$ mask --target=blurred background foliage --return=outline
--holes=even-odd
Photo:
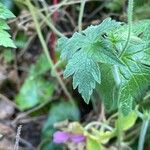
[[[0,48],[0,74],[3,78],[0,82],[0,93],[6,95],[8,99],[13,100],[13,107],[15,107],[15,111],[6,120],[10,120],[14,119],[13,123],[14,129],[20,124],[28,128],[23,130],[23,137],[27,142],[22,143],[22,147],[38,147],[42,150],[60,150],[61,145],[55,145],[52,141],[52,136],[55,130],[54,125],[55,123],[66,120],[73,121],[80,121],[82,124],[93,120],[98,117],[101,110],[101,103],[93,98],[91,104],[87,105],[83,103],[80,96],[77,92],[72,90],[71,84],[65,81],[68,88],[76,101],[75,105],[72,105],[55,79],[47,60],[46,56],[42,53],[42,49],[39,41],[36,35],[34,26],[31,17],[27,18],[26,16],[30,15],[27,9],[24,5],[24,1],[16,0],[0,0],[0,2],[6,6],[15,14],[17,18],[9,22],[12,29],[11,33],[12,33],[14,41],[18,49],[13,50]],[[125,22],[126,18],[127,0],[101,0],[99,1],[89,1],[86,5],[83,21],[83,25],[87,26],[92,23],[99,22],[107,16],[109,16]],[[61,11],[60,18],[56,21],[56,25],[65,35],[71,35],[76,29],[79,10],[79,4],[73,4],[68,6],[66,5]],[[150,19],[150,0],[135,0],[134,13],[134,20],[146,19]],[[45,23],[41,27],[47,44],[49,45],[49,37],[52,33]],[[37,141],[33,141],[29,136],[35,132],[40,132],[40,137],[35,136],[32,138],[37,138]],[[58,60],[59,72],[61,74],[65,64]],[[150,130],[148,133],[146,145],[150,148]],[[52,1],[50,0],[45,1],[50,5],[52,5]],[[33,129],[36,123],[38,127],[35,131]],[[39,2],[36,7],[42,8]],[[57,59],[59,58],[59,54],[57,51],[56,54]],[[136,141],[132,146],[136,148]],[[149,104],[149,99],[144,102]],[[25,133],[29,131],[29,134]],[[20,117],[22,115],[25,117]]]

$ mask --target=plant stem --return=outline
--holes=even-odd
[[[85,5],[86,1],[87,0],[83,0],[81,3],[79,16],[78,23],[78,29],[80,33],[82,30],[82,22],[84,10]]]
[[[148,118],[144,120],[143,121],[141,129],[140,136],[138,144],[138,150],[143,150],[144,148],[145,139],[148,128],[149,123],[150,119],[150,118]],[[150,113],[149,114],[150,116]]]
[[[106,124],[108,123],[106,123],[100,122],[94,121],[85,126],[85,130],[88,130],[92,128],[92,126],[93,126],[97,125],[105,128],[111,131],[114,129],[110,126]]]
[[[51,67],[56,77],[64,92],[69,99],[73,105],[75,104],[73,99],[66,87],[62,80],[61,79],[58,73],[57,72],[56,68],[55,68],[53,63],[49,55],[49,52],[43,36],[42,34],[38,20],[36,16],[34,8],[31,3],[30,0],[27,0],[27,5],[30,11],[33,18],[33,22],[34,21],[38,36],[43,48],[44,52]]]
[[[55,33],[60,37],[64,36],[61,32],[57,30],[55,26],[48,20],[50,18],[45,17],[42,13],[39,12],[39,14],[41,17],[45,22],[51,29],[54,33]],[[52,19],[50,19],[50,20],[51,20]]]
[[[129,0],[128,3],[128,35],[127,40],[123,49],[120,55],[120,57],[122,57],[126,50],[126,48],[127,48],[130,41],[132,29],[132,25],[133,15],[133,1],[135,0]]]
[[[121,82],[120,76],[118,70],[118,66],[114,65],[113,68],[112,72],[113,72],[114,79],[117,86],[118,88],[120,86]]]

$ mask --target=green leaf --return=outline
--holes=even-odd
[[[0,0],[0,4],[1,3],[5,6],[10,10],[12,10],[15,4],[14,1],[2,0]]]
[[[21,110],[25,110],[33,107],[41,103],[45,102],[50,99],[54,91],[54,88],[52,82],[46,80],[41,77],[33,78],[31,77],[30,79],[30,77],[26,79],[25,82],[21,88],[18,95],[16,97],[16,103]]]
[[[79,120],[80,117],[79,110],[75,104],[74,106],[69,102],[64,102],[60,100],[62,102],[56,103],[55,103],[52,105],[50,110],[48,114],[48,118],[44,125],[42,132],[42,141],[48,140],[49,141],[45,147],[50,147],[54,149],[55,149],[56,145],[52,142],[52,136],[55,131],[54,126],[55,123],[66,120],[66,119],[70,120],[75,121]],[[48,148],[42,148],[42,150],[48,150]],[[59,149],[61,149],[60,146]]]
[[[88,45],[90,46],[91,45],[97,41],[100,36],[117,28],[120,26],[120,23],[117,22],[113,20],[110,19],[112,18],[106,18],[101,24],[94,26],[92,25],[85,30],[84,29],[81,33],[75,32],[71,38],[69,38],[63,37],[59,39],[57,45],[57,49],[61,51],[61,58],[66,59],[70,59],[76,51],[77,51],[83,47],[83,48]]]
[[[114,78],[114,77],[117,78],[117,75],[112,73],[114,72],[114,69],[109,65],[105,64],[101,64],[100,66],[102,75],[102,80],[101,84],[97,85],[96,89],[99,94],[101,99],[105,105],[105,110],[107,111],[111,111],[117,108],[117,102],[119,89],[118,88],[117,83]]]
[[[142,25],[142,20],[139,24],[137,23],[133,24],[133,32],[131,35],[131,39],[129,44],[124,55],[123,54],[122,61],[124,62],[124,66],[118,66],[120,79],[121,79],[121,82],[119,94],[119,99],[115,99],[118,101],[118,108],[122,111],[124,115],[126,115],[133,110],[136,102],[142,99],[142,98],[148,89],[150,82],[150,43],[149,38],[150,34],[149,30],[150,26],[150,22],[148,20],[144,20]],[[127,25],[125,25],[119,29],[118,30],[117,37],[120,37],[120,40],[116,41],[119,43],[115,43],[118,50],[119,51],[124,47],[126,40],[127,30],[126,32]],[[120,32],[122,33],[120,36]]]
[[[16,102],[20,109],[23,110],[28,109],[34,107],[34,106],[47,101],[49,99],[50,99],[54,91],[54,86],[52,81],[46,80],[42,77],[42,73],[43,74],[50,69],[50,66],[46,58],[45,54],[41,54],[38,58],[35,64],[31,66],[30,70],[29,68],[29,73],[17,96],[16,97]]]
[[[0,19],[5,19],[14,18],[15,17],[14,14],[1,3],[0,4]]]
[[[26,33],[25,35],[23,31],[19,31],[15,37],[15,41],[14,42],[17,48],[24,49],[28,44],[30,40],[28,35],[27,37]]]
[[[95,63],[93,59],[92,59],[88,56],[86,56],[86,54],[80,51],[78,52],[77,52],[71,60],[66,67],[66,70],[64,72],[64,77],[66,78],[71,75],[74,74],[73,79],[73,86],[74,90],[78,85],[78,90],[82,95],[87,104],[89,101],[91,93],[92,95],[93,89],[94,89],[96,85],[96,80],[99,84],[100,82],[100,72],[98,64]]]
[[[78,87],[78,90],[81,94],[86,103],[89,103],[90,97],[96,85],[96,82],[100,83],[101,82],[101,78],[100,69],[98,63],[104,63],[111,64],[122,65],[122,63],[113,52],[113,49],[108,44],[107,38],[103,37],[104,34],[111,31],[120,26],[120,24],[115,21],[110,19],[111,18],[106,18],[100,25],[87,27],[87,29],[82,31],[82,33],[77,33],[77,32],[70,38],[69,39],[64,37],[59,40],[58,43],[58,50],[62,50],[61,54],[61,58],[68,59],[68,63],[64,72],[64,77],[66,78],[72,75],[73,75],[73,87],[74,89]]]
[[[41,54],[38,59],[36,63],[37,64],[32,65],[31,68],[29,72],[31,77],[34,78],[37,76],[38,76],[44,73],[49,70],[51,69],[49,68],[51,68],[49,64],[46,56],[44,55],[46,54]]]
[[[9,63],[10,62],[14,59],[14,54],[11,49],[8,49],[4,50],[2,54],[4,58],[5,61]]]
[[[16,48],[16,47],[10,37],[11,37],[10,34],[9,34],[5,31],[0,29],[0,46],[9,47]]]
[[[89,137],[88,137],[86,141],[86,149],[89,150],[104,150],[104,149],[98,141]]]
[[[0,20],[0,31],[2,29],[7,30],[11,28],[7,25],[7,24],[5,20],[1,19]]]
[[[120,69],[121,79],[122,81],[119,94],[119,106],[124,114],[128,114],[133,108],[133,102],[135,102],[135,100],[140,100],[142,97],[146,92],[147,91],[150,84],[150,67],[148,66],[143,65],[141,62],[138,62],[128,55],[129,56],[124,56],[123,60],[125,64],[125,67],[119,67]]]
[[[130,112],[127,116],[125,116],[121,115],[123,114],[119,114],[119,117],[116,122],[116,127],[117,129],[121,129],[123,131],[129,130],[132,126],[133,127],[137,119],[137,115],[135,111]]]
[[[12,12],[5,7],[1,2],[0,4],[0,46],[9,47],[16,48],[16,47],[10,37],[12,37],[4,30],[8,30],[9,28],[9,26],[7,24],[5,20],[11,18],[15,17]]]
[[[143,40],[150,40],[150,19],[144,19],[146,20],[141,20],[134,23],[133,26],[133,33],[137,36],[138,36]]]

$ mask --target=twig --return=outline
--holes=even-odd
[[[24,139],[20,137],[20,143],[24,144],[28,149],[32,150],[36,150],[35,146],[34,148],[33,145]]]
[[[27,5],[32,15],[34,21],[38,36],[42,45],[43,49],[44,52],[53,71],[54,71],[56,77],[64,92],[71,102],[73,106],[74,105],[75,105],[73,98],[70,94],[62,80],[59,75],[57,71],[54,67],[54,65],[49,55],[49,51],[45,41],[42,33],[40,27],[37,17],[35,13],[34,7],[33,7],[31,2],[29,1],[31,0],[27,0]]]
[[[92,126],[98,125],[103,127],[111,131],[113,130],[113,128],[105,123],[95,121],[94,123],[94,121],[85,126],[85,130],[89,130]]]
[[[66,2],[67,0],[64,1],[58,4],[54,5],[48,7],[48,10],[49,10],[51,14],[49,15],[52,15],[55,11],[59,11],[57,10],[64,6],[72,5],[77,4],[82,2],[82,0],[78,0],[74,1],[74,0],[71,1],[71,0],[68,2]],[[32,15],[30,14],[26,14],[28,15],[23,15],[25,16],[21,19],[29,17]],[[102,0],[88,0],[85,2],[98,1],[104,1]],[[41,11],[40,12],[46,11],[44,10],[47,9],[47,8],[43,8],[39,10]],[[25,3],[25,2],[21,0],[20,3],[26,4]],[[34,12],[37,13],[39,12]]]
[[[49,103],[51,100],[49,100],[47,101],[43,103],[42,103],[36,107],[34,107],[34,108],[20,114],[13,120],[12,125],[16,124],[16,122],[20,119],[24,118],[34,112],[40,109]]]
[[[128,3],[128,25],[129,27],[127,40],[123,49],[119,57],[121,58],[125,52],[128,45],[130,41],[132,29],[132,25],[133,15],[133,1],[135,0],[129,0]]]
[[[84,10],[85,5],[86,1],[87,0],[83,0],[81,3],[79,16],[78,21],[78,29],[80,33],[82,30],[82,22]]]
[[[7,98],[7,97],[0,93],[0,99],[4,100],[15,108],[19,110],[20,110],[18,106],[12,101]]]
[[[146,117],[145,121],[144,119],[143,121],[141,129],[139,141],[138,146],[138,150],[143,150],[144,148],[144,146],[146,135],[148,128],[150,120],[150,116],[149,118],[150,112],[147,119]]]
[[[12,150],[19,150],[19,145],[20,137],[22,126],[23,125],[19,125],[19,127],[17,129],[16,139],[14,149]]]

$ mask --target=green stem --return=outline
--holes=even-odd
[[[149,123],[150,119],[149,118],[145,120],[144,120],[142,124],[140,135],[138,146],[138,150],[143,150],[144,148],[145,139],[148,128]],[[150,116],[150,113],[149,114]]]
[[[129,0],[128,3],[128,27],[129,25],[128,29],[129,27],[128,31],[128,35],[127,40],[123,49],[120,55],[120,57],[122,57],[126,50],[126,48],[127,48],[130,41],[132,29],[132,25],[133,15],[133,1],[135,0]]]
[[[94,126],[97,125],[105,128],[111,131],[113,130],[113,128],[105,123],[94,121],[85,126],[85,130],[89,130],[90,129]]]
[[[78,29],[80,33],[82,30],[82,22],[84,10],[85,5],[86,1],[87,0],[83,0],[81,3],[80,11],[79,15],[78,24]]]
[[[58,73],[57,72],[56,68],[55,68],[53,63],[49,55],[49,52],[43,36],[41,31],[39,23],[35,13],[34,8],[31,3],[30,0],[27,0],[27,5],[31,13],[33,20],[34,21],[38,36],[43,48],[44,52],[51,67],[56,77],[64,92],[69,99],[73,105],[75,104],[73,99],[69,92],[68,91],[65,85],[61,79]]]

